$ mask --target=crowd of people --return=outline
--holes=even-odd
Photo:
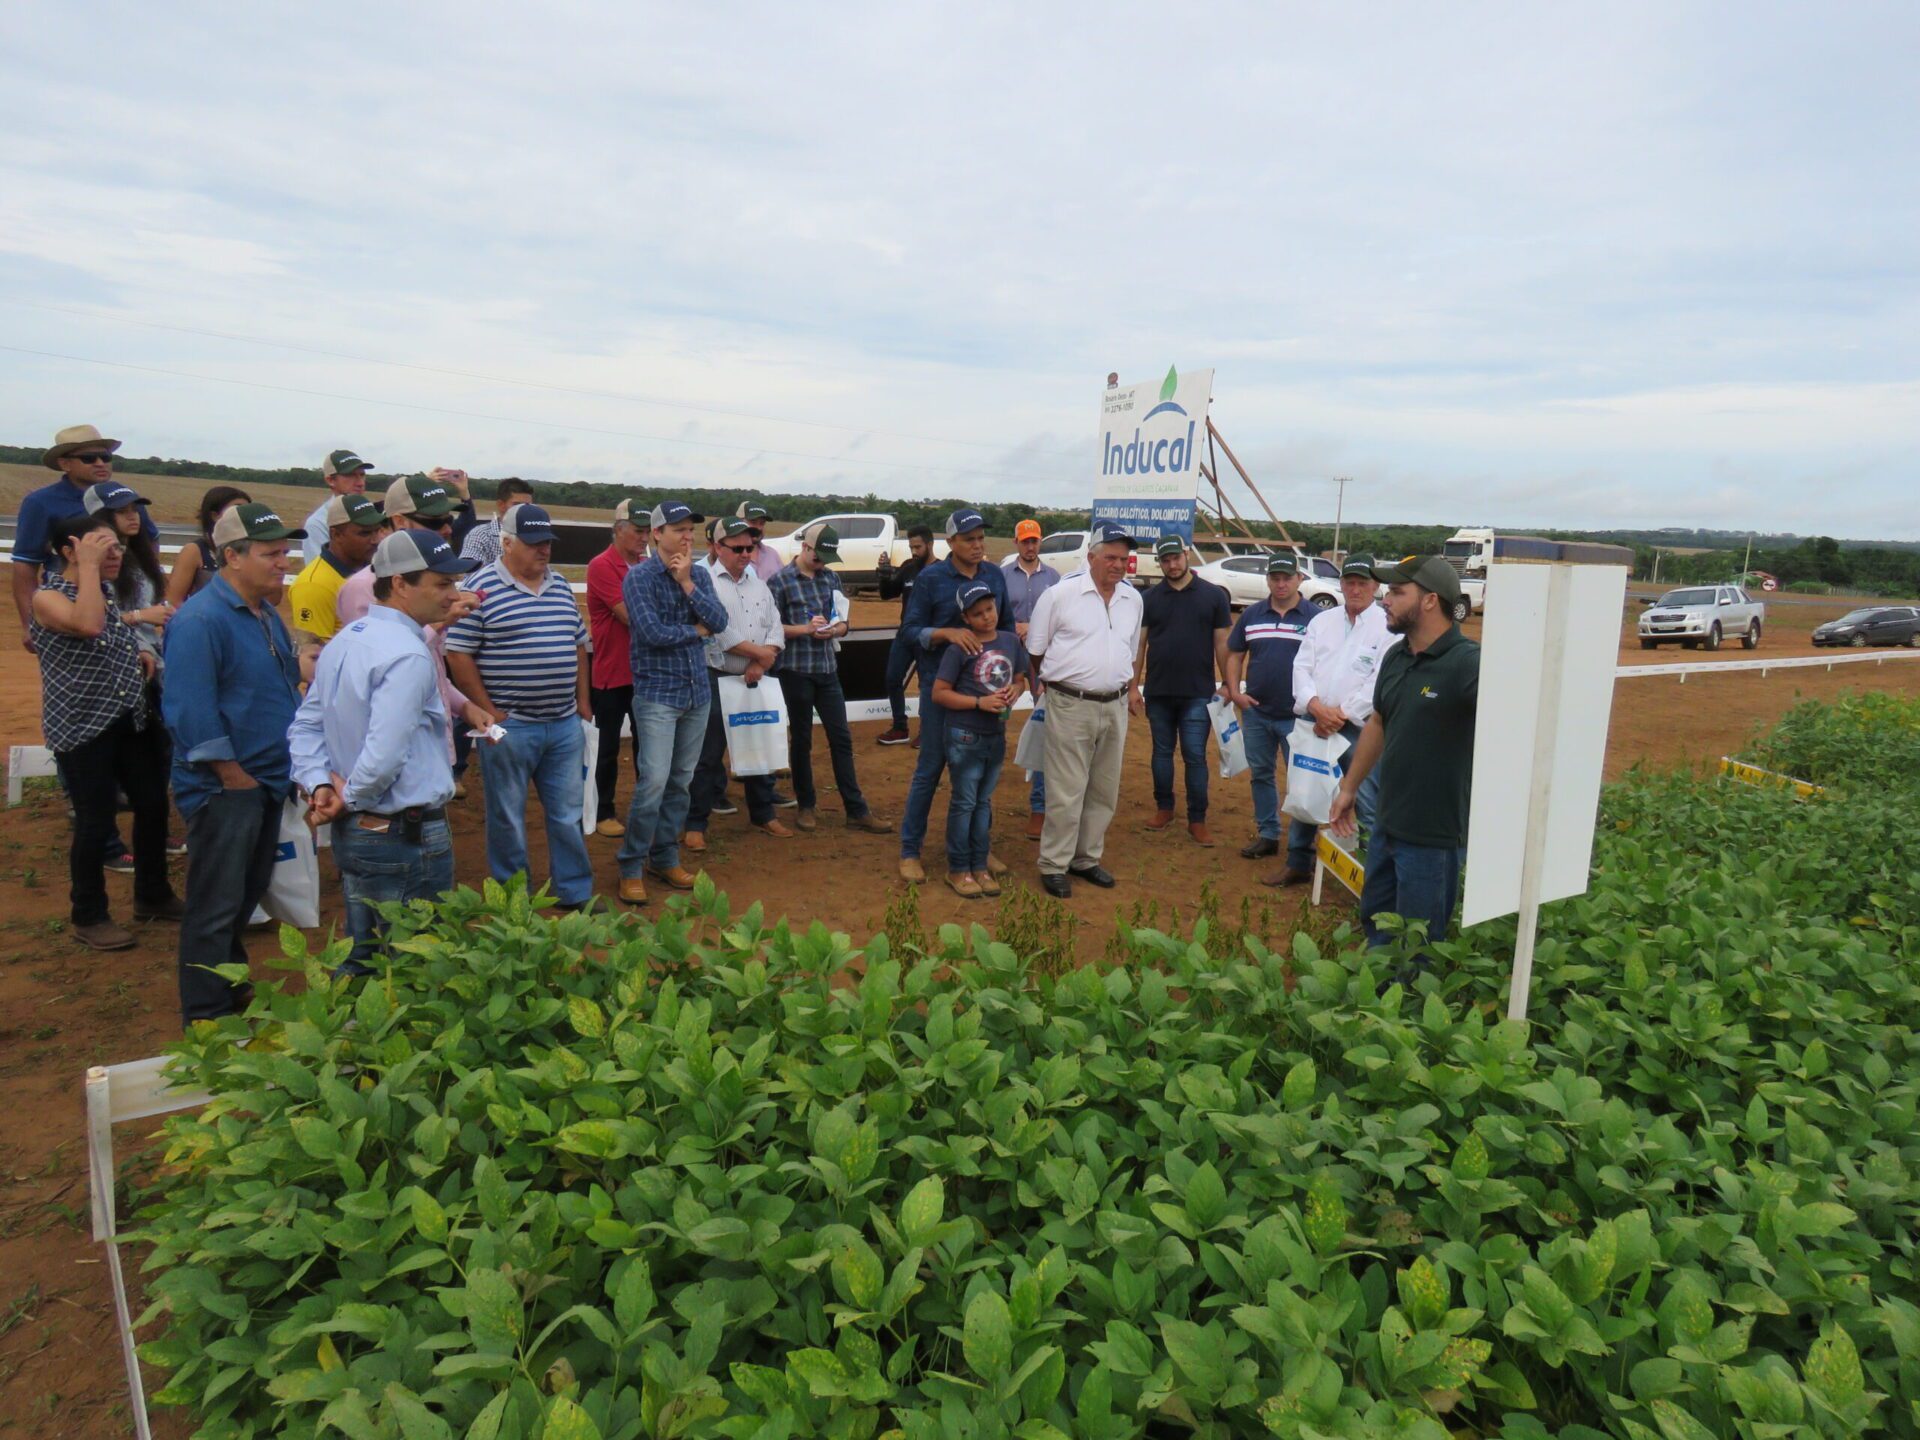
[[[1344,561],[1340,604],[1321,610],[1302,600],[1303,562],[1287,550],[1268,554],[1267,597],[1234,616],[1225,591],[1196,575],[1180,536],[1154,541],[1161,579],[1142,594],[1128,574],[1137,539],[1117,524],[1094,525],[1084,567],[1064,575],[1039,560],[1040,525],[1021,520],[1005,563],[988,561],[985,518],[966,506],[946,517],[942,556],[929,528],[909,531],[909,560],[880,566],[881,594],[903,605],[885,671],[891,719],[877,743],[918,748],[897,827],[864,794],[837,653],[850,625],[834,528],[817,522],[795,536],[790,560],[768,546],[763,505],[709,518],[679,500],[614,506],[607,548],[587,565],[585,613],[552,561],[555,526],[524,480],[503,480],[482,522],[459,469],[401,476],[370,496],[371,463],[343,448],[325,458],[327,497],[299,527],[230,485],[206,492],[196,539],[163,574],[145,499],[112,477],[117,442],[83,425],[60,432],[44,460],[60,477],[22,502],[12,555],[14,599],[42,674],[44,731],[75,815],[70,857],[73,934],[101,950],[135,943],[110,914],[104,869],[132,871],[134,921],[178,923],[181,1012],[189,1023],[243,1010],[248,1000],[244,930],[271,881],[288,796],[327,832],[345,903],[349,975],[365,972],[381,936],[381,903],[435,897],[453,884],[453,843],[447,817],[471,754],[481,767],[487,872],[500,881],[528,871],[528,791],[541,800],[552,892],[564,908],[596,904],[589,836],[618,838],[618,901],[645,906],[651,885],[686,891],[736,777],[754,830],[782,843],[821,827],[812,730],[822,728],[845,827],[897,839],[901,879],[925,882],[924,842],[946,778],[945,884],[967,900],[999,894],[1010,867],[995,851],[992,800],[1008,758],[1008,714],[1031,694],[1044,745],[1030,757],[1026,828],[1043,890],[1056,897],[1117,884],[1102,858],[1118,810],[1128,722],[1144,714],[1151,730],[1152,832],[1172,829],[1182,800],[1190,842],[1210,848],[1208,743],[1221,701],[1237,712],[1252,784],[1255,833],[1239,854],[1253,861],[1281,855],[1280,777],[1299,726],[1350,742],[1328,823],[1366,846],[1362,919],[1374,944],[1389,912],[1445,935],[1459,890],[1477,695],[1479,649],[1449,619],[1459,582],[1440,557]],[[787,720],[786,793],[765,765],[729,777],[730,695],[764,719],[771,685]],[[1316,830],[1294,817],[1271,886],[1311,880]],[[168,881],[169,795],[185,825],[185,897]],[[918,733],[909,733],[905,685],[918,673]],[[118,813],[132,811],[132,847],[122,860]],[[624,817],[615,803],[623,768],[632,772]],[[589,726],[598,756],[583,785]]]

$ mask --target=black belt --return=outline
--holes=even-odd
[[[420,823],[446,819],[446,811],[444,806],[425,807],[408,807],[402,811],[389,813],[366,811],[349,812],[351,816],[364,816],[392,821],[404,821],[410,823]]]
[[[1043,680],[1042,684],[1046,690],[1057,690],[1071,697],[1094,703],[1106,703],[1123,698],[1127,693],[1127,687],[1105,692],[1099,692],[1083,690],[1058,680]]]

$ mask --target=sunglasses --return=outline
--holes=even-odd
[[[72,456],[74,460],[89,465],[102,463],[111,464],[114,457],[109,453],[85,453]]]
[[[742,545],[738,544],[724,544],[721,548],[739,555],[750,555],[757,546],[751,543]]]

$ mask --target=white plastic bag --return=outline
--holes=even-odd
[[[769,775],[788,764],[788,716],[781,685],[767,677],[751,688],[741,676],[720,676],[718,686],[726,742],[732,773],[737,777]]]
[[[1208,702],[1208,713],[1221,756],[1220,777],[1227,780],[1249,769],[1245,751],[1244,734],[1239,709],[1229,701],[1219,696]]]
[[[278,844],[270,885],[260,904],[271,918],[300,929],[313,929],[319,925],[319,869],[313,835],[305,821],[306,808],[295,792],[290,792],[281,812]]]
[[[581,720],[583,738],[582,783],[582,832],[589,836],[593,834],[599,818],[597,810],[598,802],[596,772],[598,744],[598,727],[593,722]]]
[[[1350,742],[1339,732],[1323,737],[1316,734],[1313,720],[1304,718],[1297,721],[1289,740],[1285,798],[1281,807],[1284,814],[1308,824],[1318,826],[1329,822],[1332,804],[1344,773],[1340,762],[1350,747]]]
[[[1044,700],[1036,705],[1024,724],[1015,748],[1014,763],[1025,770],[1029,780],[1037,772],[1043,771],[1046,739],[1045,726],[1046,717]]]

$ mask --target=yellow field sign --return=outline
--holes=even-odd
[[[1354,856],[1340,845],[1323,829],[1316,837],[1316,856],[1326,871],[1357,896],[1361,893],[1365,876],[1364,868]]]
[[[1722,772],[1743,783],[1793,789],[1800,798],[1807,798],[1824,793],[1823,788],[1810,782],[1777,773],[1728,757],[1722,757],[1720,767]]]

